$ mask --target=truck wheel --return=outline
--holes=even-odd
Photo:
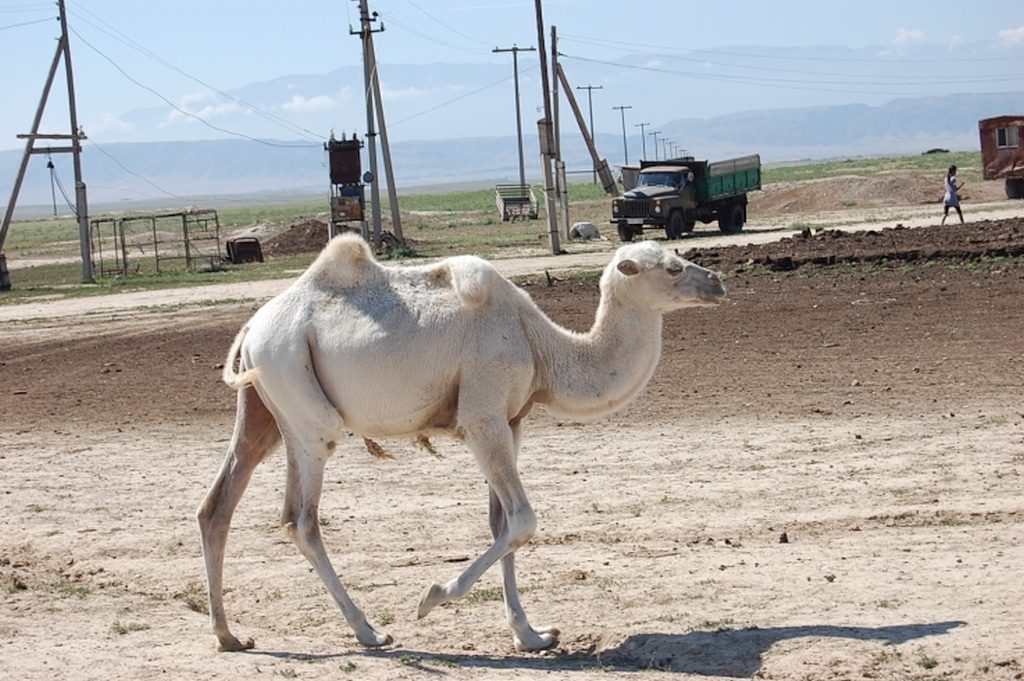
[[[634,237],[633,230],[631,226],[627,224],[619,223],[617,226],[617,230],[619,237],[622,242],[632,242]]]
[[[685,220],[682,211],[676,210],[670,214],[666,227],[666,235],[668,239],[675,240],[681,237],[685,230]]]
[[[1014,199],[1024,199],[1024,178],[1018,177],[1012,177],[1005,180],[1005,191],[1007,198]]]
[[[734,203],[724,208],[719,217],[719,228],[722,233],[727,234],[732,234],[739,233],[742,229],[745,219],[745,213],[744,206],[739,203]]]

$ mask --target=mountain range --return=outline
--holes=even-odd
[[[1024,112],[1024,92],[954,94],[937,97],[898,98],[879,105],[858,104],[754,110],[702,118],[674,117],[667,111],[657,128],[662,138],[675,141],[677,149],[698,157],[714,159],[759,152],[764,163],[871,155],[917,153],[937,147],[955,150],[978,149],[977,123],[980,118]],[[130,207],[139,200],[173,207],[219,197],[272,198],[328,192],[327,159],[321,145],[310,141],[219,139],[175,142],[84,143],[83,166],[91,208]],[[400,139],[390,144],[398,189],[434,186],[477,186],[518,180],[517,140],[513,130],[511,135],[419,140]],[[32,158],[15,215],[28,218],[51,204],[55,195],[59,210],[66,212],[59,185],[73,198],[73,179],[68,155],[53,156],[55,176],[52,184],[44,155]],[[613,166],[638,159],[646,146],[648,159],[664,154],[654,148],[654,139],[633,131],[625,136],[600,132],[595,139],[598,151]],[[562,106],[562,152],[572,179],[589,178],[590,159],[568,106]],[[524,117],[524,155],[528,178],[536,182],[540,172],[536,131],[528,117]],[[1,195],[5,205],[22,154],[20,150],[0,151]]]

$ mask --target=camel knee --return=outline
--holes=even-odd
[[[531,507],[527,505],[509,514],[510,515],[506,518],[508,535],[511,548],[515,550],[524,545],[532,538],[535,533],[537,525],[537,519],[535,514]]]
[[[227,527],[226,523],[218,522],[219,515],[216,502],[208,498],[197,508],[195,516],[199,527],[201,538],[205,541],[209,541],[213,539],[218,535],[226,535]]]
[[[286,534],[299,548],[304,555],[309,553],[310,547],[314,546],[319,536],[318,518],[315,511],[301,511],[297,513],[287,513],[282,520],[282,526]]]
[[[210,524],[213,513],[209,500],[204,500],[196,510],[195,517],[201,532],[205,534]]]

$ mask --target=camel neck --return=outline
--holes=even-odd
[[[550,355],[542,364],[546,371],[539,377],[543,385],[538,392],[553,412],[579,418],[596,418],[613,412],[629,403],[648,383],[660,358],[662,322],[661,313],[627,304],[603,292],[593,327],[585,334],[562,331],[555,342],[545,344]]]

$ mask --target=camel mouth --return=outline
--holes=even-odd
[[[728,294],[724,289],[720,291],[700,293],[698,297],[698,301],[705,306],[715,306],[720,305],[728,300]]]

